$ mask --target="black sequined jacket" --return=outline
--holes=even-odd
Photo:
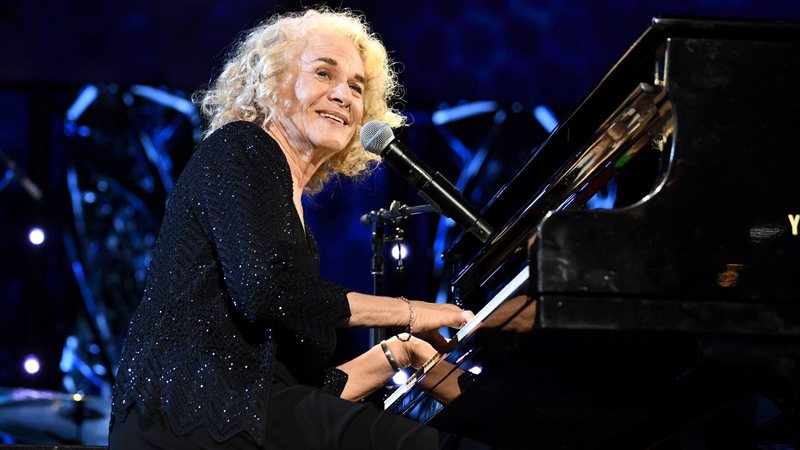
[[[150,265],[143,299],[133,316],[114,386],[111,428],[115,420],[123,420],[133,405],[146,417],[164,416],[176,433],[181,434],[203,425],[218,442],[244,431],[263,444],[264,424],[279,338],[289,336],[294,347],[301,347],[323,363],[336,346],[335,326],[344,322],[350,313],[344,288],[319,277],[317,250],[311,236],[306,244],[296,230],[299,222],[292,198],[292,180],[284,154],[268,134],[255,124],[235,122],[218,129],[198,146],[171,193]],[[313,269],[296,261],[300,245],[310,251]]]

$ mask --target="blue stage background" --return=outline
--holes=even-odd
[[[113,372],[129,314],[137,302],[165,198],[198,139],[201,121],[188,99],[214,76],[236,35],[276,12],[301,9],[301,2],[185,0],[175,1],[117,1],[0,0],[0,203],[0,386],[75,391],[107,396],[109,372]],[[406,94],[399,106],[411,121],[402,138],[424,161],[461,185],[475,205],[482,207],[547,134],[553,120],[563,119],[656,16],[667,15],[798,20],[800,15],[799,1],[728,0],[630,1],[597,0],[409,1],[403,3],[344,1],[341,5],[364,12],[399,64]],[[356,290],[370,292],[370,230],[358,222],[362,214],[388,205],[393,199],[412,206],[423,202],[405,182],[383,167],[359,184],[341,179],[307,202],[308,220],[320,243],[324,275]],[[390,270],[385,291],[414,298],[446,300],[442,288],[449,274],[437,257],[458,231],[433,216],[412,217],[404,226],[409,253],[402,276]],[[343,333],[342,359],[366,348],[365,332]],[[45,231],[44,244],[32,245],[27,234],[36,225]],[[41,201],[20,182],[23,173],[43,191]],[[36,355],[41,369],[33,375],[22,368],[27,357]],[[484,158],[478,171],[475,158]]]

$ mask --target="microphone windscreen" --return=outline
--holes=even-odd
[[[389,144],[394,138],[394,133],[389,125],[379,120],[371,120],[362,127],[360,134],[360,141],[363,147],[370,152],[379,155]]]

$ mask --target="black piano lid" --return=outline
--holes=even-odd
[[[724,26],[700,38],[688,33],[668,38],[666,49],[666,92],[675,110],[676,123],[666,171],[660,185],[645,200],[625,208],[610,210],[562,210],[549,213],[536,227],[536,242],[531,248],[531,270],[537,284],[531,294],[540,299],[539,323],[543,326],[618,329],[646,329],[743,334],[800,335],[800,241],[796,223],[800,214],[800,186],[795,173],[800,164],[796,130],[800,111],[800,42],[797,25]]]
[[[792,236],[787,213],[800,220],[800,140],[796,139],[800,104],[800,24],[734,21],[714,22],[683,19],[657,19],[516,176],[486,208],[485,215],[499,232],[485,247],[471,247],[464,236],[448,254],[454,258],[474,257],[454,282],[456,291],[469,284],[471,300],[489,297],[520,264],[531,263],[529,294],[537,302],[535,323],[529,333],[494,333],[492,326],[478,331],[468,349],[473,362],[482,366],[481,374],[462,395],[436,413],[430,425],[480,440],[499,448],[584,449],[650,448],[660,450],[683,448],[797,448],[800,399],[800,236]],[[667,59],[666,91],[676,119],[666,172],[656,192],[641,202],[617,210],[560,209],[541,217],[519,217],[536,199],[542,186],[567,164],[639,83],[653,79],[654,62],[663,56]],[[670,254],[684,255],[682,273],[663,270]],[[529,258],[517,249],[527,250],[530,236],[535,236]],[[429,412],[429,404],[419,400],[417,411]]]
[[[543,187],[549,182],[560,166],[585,145],[600,124],[613,112],[637,84],[654,80],[657,61],[661,57],[667,39],[678,38],[737,40],[745,37],[750,40],[795,42],[800,40],[800,24],[774,21],[727,20],[674,18],[655,18],[650,26],[622,56],[581,102],[577,109],[565,120],[531,156],[521,169],[489,202],[482,213],[498,232],[483,246],[478,240],[462,234],[443,255],[444,260],[460,265],[459,271],[452,283],[468,291],[475,287],[486,274],[495,270],[497,264],[523,249],[526,241],[541,218],[541,210],[527,217],[522,214]]]
[[[495,195],[482,210],[482,214],[499,233],[504,224],[521,209],[520,201],[524,198],[531,198],[535,192],[531,190],[531,186],[541,186],[555,169],[552,165],[562,163],[570,150],[583,143],[579,140],[594,131],[594,127],[614,110],[636,84],[653,78],[654,53],[671,37],[683,37],[733,39],[745,35],[764,40],[800,40],[800,23],[779,21],[730,20],[665,17],[653,19],[651,24],[582,100],[574,112],[556,128],[542,145],[534,151],[518,173],[504,186]],[[443,255],[443,259],[450,261],[473,255],[481,244],[478,240],[463,232]]]

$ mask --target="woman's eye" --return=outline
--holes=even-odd
[[[362,89],[360,85],[352,85],[350,86],[353,91],[359,94],[362,94]]]
[[[326,70],[318,70],[317,72],[317,76],[323,77],[325,78],[329,77],[329,72]]]

